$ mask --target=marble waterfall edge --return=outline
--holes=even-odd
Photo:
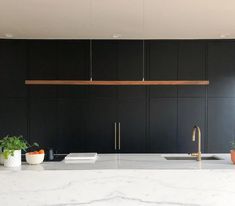
[[[229,205],[235,201],[235,195],[234,188],[235,176],[233,170],[88,170],[68,171],[1,171],[1,184],[0,191],[1,205],[14,205],[23,206],[27,205],[36,206],[42,205],[53,206],[70,206],[78,205],[99,206],[122,205],[134,206],[179,205],[187,205],[191,206],[208,205],[214,206]]]

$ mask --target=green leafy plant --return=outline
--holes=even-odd
[[[8,159],[9,155],[14,156],[14,151],[16,150],[20,150],[27,151],[25,150],[33,146],[39,146],[37,143],[33,143],[33,145],[28,144],[28,142],[22,137],[24,136],[5,136],[7,137],[3,137],[0,141],[0,148],[3,148],[3,154],[5,159]]]

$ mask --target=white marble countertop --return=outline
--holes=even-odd
[[[235,193],[234,189],[235,175],[234,171],[235,167],[231,162],[229,154],[215,154],[219,157],[224,159],[198,162],[194,160],[180,161],[182,160],[165,160],[164,155],[156,154],[107,154],[100,155],[96,163],[76,164],[66,164],[63,162],[46,162],[40,165],[35,166],[23,165],[19,170],[7,169],[1,166],[0,170],[0,205],[9,206],[13,205],[22,206],[124,206],[184,206],[215,206],[232,205],[235,200]]]
[[[27,163],[23,163],[21,167],[12,169],[6,168],[0,165],[0,171],[7,170],[69,170],[92,170],[115,169],[235,169],[235,165],[233,165],[230,159],[230,154],[204,154],[201,156],[215,156],[221,159],[219,160],[203,160],[199,162],[195,160],[167,160],[163,157],[170,156],[190,156],[187,154],[99,154],[97,160],[94,162],[66,163],[65,161],[57,162],[45,162],[39,165],[28,165]]]

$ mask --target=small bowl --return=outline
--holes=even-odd
[[[26,160],[28,164],[30,164],[34,165],[42,163],[44,159],[45,155],[46,154],[32,154],[26,153]]]

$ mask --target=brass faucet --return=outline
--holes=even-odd
[[[196,153],[192,153],[191,155],[196,157],[197,159],[197,161],[201,161],[201,131],[199,127],[198,126],[194,126],[192,132],[192,141],[195,141],[196,139],[196,134],[197,132],[198,142],[198,152]]]

